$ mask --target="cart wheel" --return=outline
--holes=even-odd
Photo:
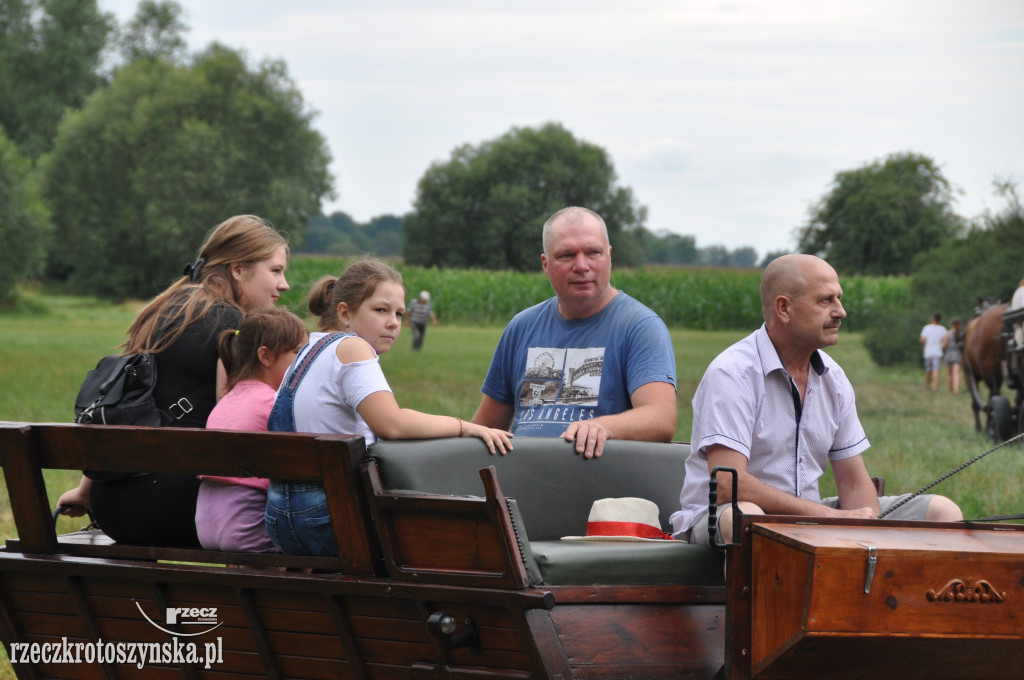
[[[1014,421],[1009,400],[1001,395],[994,395],[990,399],[986,409],[987,416],[986,433],[989,438],[996,443],[1004,441],[1014,435]]]

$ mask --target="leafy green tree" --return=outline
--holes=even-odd
[[[747,268],[756,266],[757,260],[757,253],[756,249],[750,246],[742,246],[732,251],[729,258],[729,262],[730,266]]]
[[[953,240],[921,255],[915,260],[911,286],[912,297],[921,301],[926,309],[939,310],[947,318],[956,315],[966,319],[972,315],[979,298],[993,297],[1008,302],[1024,273],[1024,262],[1020,256],[1024,251],[1024,209],[1012,183],[996,181],[996,190],[1008,203],[1002,212],[984,215],[974,224],[963,238]]]
[[[372,245],[370,252],[382,257],[396,256],[401,254],[403,239],[403,219],[393,215],[383,215],[374,218],[366,227],[367,232],[372,238]]]
[[[645,261],[649,263],[664,264],[696,264],[699,260],[699,255],[694,235],[683,235],[665,231],[654,234],[648,233],[644,241]]]
[[[878,313],[867,319],[869,326],[864,338],[865,345],[875,363],[882,365],[920,363],[920,347],[917,340],[921,328],[933,312],[941,312],[945,322],[957,315],[965,322],[972,316],[980,298],[994,297],[1007,302],[1024,274],[1020,253],[1024,252],[1024,210],[1012,184],[997,181],[997,191],[1008,201],[1005,209],[996,215],[988,214],[976,221],[963,237],[951,240],[918,256],[913,265],[914,272],[909,280],[907,299],[895,305],[882,305]]]
[[[889,155],[884,161],[837,174],[830,192],[810,209],[810,217],[806,225],[797,229],[798,247],[801,252],[823,256],[840,272],[876,275],[909,274],[914,256],[954,238],[962,230],[962,220],[952,211],[953,189],[933,160],[923,155],[907,152]]]
[[[871,322],[864,334],[864,345],[872,359],[878,366],[909,365],[919,365],[922,357],[922,350],[918,340],[921,329],[929,320],[931,314],[935,311],[919,301],[912,301],[899,310],[883,309]]]
[[[753,247],[747,246],[740,247],[733,251],[722,245],[713,245],[698,249],[698,260],[701,264],[724,267],[753,267],[757,261],[757,252]]]
[[[729,264],[730,254],[728,250],[725,246],[719,244],[709,245],[698,250],[700,264],[715,266],[726,266]]]
[[[600,147],[577,139],[559,124],[549,123],[539,128],[515,128],[498,138],[475,146],[466,144],[456,149],[448,162],[433,164],[419,181],[413,214],[404,219],[404,255],[409,264],[446,267],[473,267],[527,271],[539,269],[542,226],[547,217],[564,206],[579,205],[601,213],[607,226],[616,264],[628,266],[642,264],[642,250],[639,241],[647,210],[636,204],[631,189],[616,186],[616,174],[607,153]]]
[[[141,0],[135,14],[121,33],[118,41],[125,64],[129,64],[139,59],[150,59],[161,58],[173,62],[183,61],[187,45],[184,35],[189,30],[183,19],[183,11],[180,5],[174,2],[161,2],[154,0]]]
[[[103,81],[100,70],[102,52],[115,23],[112,15],[100,12],[96,0],[3,0],[0,4],[0,123],[9,138],[17,144],[24,155],[34,158],[50,148],[59,123],[67,108],[78,108]]]
[[[774,251],[769,251],[762,259],[758,265],[761,268],[765,268],[769,263],[778,258],[789,253],[789,250],[778,250]]]
[[[326,253],[333,252],[334,245],[344,242],[353,246],[352,252],[347,254],[354,254],[354,247],[349,236],[355,228],[355,223],[349,215],[343,212],[336,212],[329,216],[317,215],[310,218],[307,228],[301,252],[310,253]]]
[[[208,229],[233,214],[250,213],[262,216],[290,235],[298,247],[309,215],[318,213],[321,198],[332,193],[328,169],[329,155],[323,137],[312,128],[313,113],[308,112],[282,61],[268,61],[251,70],[240,53],[214,44],[187,66],[173,65],[162,59],[140,59],[117,73],[109,88],[96,93],[82,109],[69,115],[62,123],[54,148],[45,160],[45,195],[53,210],[57,233],[50,271],[84,291],[113,298],[148,297],[159,291],[191,260]]]
[[[336,255],[356,255],[369,253],[381,257],[400,255],[402,239],[402,219],[391,215],[377,216],[367,224],[356,223],[350,216],[343,212],[335,212],[329,217],[318,215],[310,218],[302,253],[328,253]]]
[[[20,154],[15,144],[0,132],[0,243],[4,244],[0,251],[0,305],[10,304],[16,297],[16,284],[25,278],[40,273],[45,260],[46,246],[49,240],[51,225],[48,212],[40,197],[37,179],[31,167],[31,162]]]

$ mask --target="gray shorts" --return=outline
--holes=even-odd
[[[940,371],[942,366],[942,357],[941,356],[937,357],[928,357],[924,358],[924,366],[926,371]]]
[[[927,509],[934,495],[928,494],[915,497],[885,518],[896,520],[925,520]],[[710,545],[708,534],[708,515],[706,512],[691,529],[688,534],[683,536],[688,542],[699,545]],[[906,494],[899,496],[883,496],[878,499],[882,513],[911,494]],[[821,500],[822,504],[834,509],[839,509],[838,497],[830,497]]]

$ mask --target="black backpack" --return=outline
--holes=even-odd
[[[155,400],[154,392],[157,381],[157,369],[154,356],[148,353],[125,355],[109,355],[100,360],[96,368],[89,372],[79,391],[75,404],[75,422],[82,424],[129,425],[156,427],[172,425],[193,410],[198,400],[202,399],[203,387],[169,405],[166,410],[158,407]]]
[[[79,391],[75,405],[75,422],[81,424],[128,425],[156,427],[171,425],[193,409],[193,402],[202,391],[200,390],[171,404],[168,410],[158,408],[154,394],[157,378],[157,370],[154,355],[146,353],[126,355],[109,355],[100,360],[96,368],[89,372]],[[85,475],[94,480],[112,480],[132,476],[126,473],[85,471]]]
[[[79,391],[75,404],[75,423],[84,424],[159,426],[166,424],[153,395],[157,379],[157,372],[154,358],[148,353],[137,353],[125,356],[109,355],[100,360],[96,368],[89,372]]]

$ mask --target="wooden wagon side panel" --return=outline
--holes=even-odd
[[[721,669],[725,655],[726,635],[725,605],[721,588],[681,586],[623,587],[583,586],[552,588],[557,603],[551,617],[574,678],[581,680],[607,680],[626,677],[711,679]]]
[[[535,610],[544,617],[552,603],[550,595],[536,591],[490,591],[369,581],[334,575],[259,572],[226,568],[88,560],[71,557],[36,557],[0,552],[0,626],[5,642],[54,644],[102,643],[127,648],[143,644],[180,646],[195,640],[200,655],[216,649],[217,661],[206,664],[187,659],[145,664],[141,669],[126,658],[103,664],[16,664],[19,677],[88,678],[161,677],[214,679],[220,677],[245,678],[372,679],[409,678],[435,668],[438,677],[542,678],[556,675],[538,649],[528,612]],[[427,617],[438,611],[451,614],[458,621],[473,620],[479,635],[479,652],[466,648],[448,649],[428,630]],[[167,608],[215,610],[215,619],[205,627],[168,623]]]

